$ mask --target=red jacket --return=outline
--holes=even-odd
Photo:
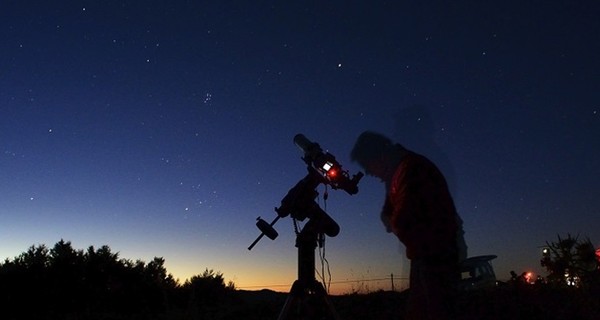
[[[400,162],[393,176],[386,199],[386,203],[382,215],[387,216],[392,231],[406,247],[406,254],[409,259],[421,259],[435,261],[445,261],[449,259],[455,259],[457,255],[457,245],[456,238],[458,225],[456,210],[444,177],[437,167],[429,159],[410,151]]]

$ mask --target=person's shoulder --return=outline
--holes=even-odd
[[[401,162],[409,163],[422,162],[430,162],[428,158],[420,154],[410,150],[406,150],[406,151],[401,160]]]
[[[407,152],[400,163],[398,169],[403,168],[406,170],[411,171],[411,168],[417,170],[421,172],[438,171],[437,167],[430,159],[423,155],[412,151],[407,151]]]

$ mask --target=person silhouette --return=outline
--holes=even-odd
[[[406,247],[406,255],[411,265],[409,282],[410,290],[405,319],[453,319],[454,313],[456,292],[460,274],[459,261],[462,254],[458,244],[465,239],[460,239],[463,234],[461,220],[456,210],[444,176],[432,161],[421,155],[407,149],[398,143],[394,143],[384,135],[370,131],[365,131],[357,139],[351,153],[351,159],[359,164],[364,169],[366,174],[380,179],[386,186],[387,195],[380,216],[387,232],[393,233]]]

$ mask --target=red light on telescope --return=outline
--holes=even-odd
[[[337,170],[335,168],[331,168],[328,172],[327,170],[327,174],[329,178],[335,178],[337,175]]]
[[[339,174],[338,169],[332,162],[326,161],[321,167],[321,171],[324,175],[324,176],[330,180],[335,179],[337,178],[338,174]]]

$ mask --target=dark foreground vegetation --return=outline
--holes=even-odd
[[[136,319],[276,319],[289,294],[266,291],[248,291],[236,290],[233,283],[226,284],[222,274],[208,270],[180,284],[166,272],[163,258],[155,258],[148,263],[121,259],[106,246],[96,249],[90,246],[86,251],[73,249],[70,243],[62,240],[49,249],[44,246],[32,246],[25,252],[12,260],[6,259],[0,266],[0,319],[117,319],[121,320]],[[457,319],[576,319],[591,320],[600,319],[600,291],[597,286],[588,286],[579,288],[539,284],[510,283],[505,285],[481,291],[465,292],[460,295]],[[400,319],[407,296],[406,292],[381,292],[366,294],[352,294],[329,297],[341,319]]]

